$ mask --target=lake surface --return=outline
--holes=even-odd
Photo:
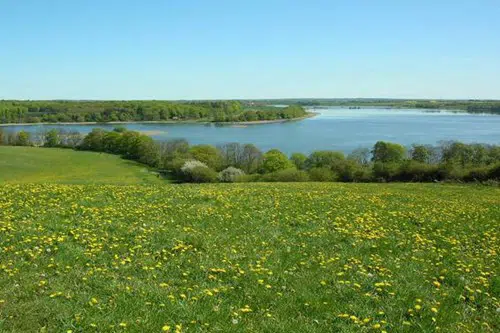
[[[232,142],[253,143],[264,151],[273,148],[277,148],[287,153],[298,152],[309,153],[314,150],[338,150],[348,153],[354,149],[361,147],[371,148],[376,141],[383,140],[409,145],[413,143],[435,144],[443,140],[456,140],[468,143],[481,143],[500,144],[500,115],[490,115],[458,113],[442,111],[436,112],[408,109],[410,110],[366,108],[362,109],[331,108],[313,110],[320,113],[318,116],[300,121],[242,126],[220,126],[200,124],[146,124],[142,123],[124,124],[128,129],[144,132],[157,140],[166,140],[183,137],[193,144],[220,144]],[[41,132],[54,128],[59,128],[87,133],[96,127],[110,129],[116,126],[112,125],[50,125],[10,126],[3,129],[19,131],[24,130],[34,133]]]

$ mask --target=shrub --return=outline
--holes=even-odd
[[[464,176],[464,180],[467,181],[478,181],[480,182],[488,180],[490,177],[491,168],[489,167],[475,167],[477,168],[470,169]]]
[[[283,170],[289,169],[293,167],[293,163],[287,158],[287,156],[280,151],[276,149],[272,149],[265,153],[263,159],[262,169],[264,173],[273,173],[278,171]]]
[[[297,170],[293,168],[289,168],[291,169],[282,170],[267,174],[262,177],[262,181],[275,182],[305,182],[309,181],[309,176],[306,171]]]
[[[331,182],[336,181],[338,177],[337,176],[332,170],[326,167],[314,167],[309,170],[309,176],[311,181],[324,182]]]
[[[197,183],[213,183],[217,182],[217,178],[218,174],[213,170],[205,166],[205,167],[201,166],[197,166],[189,170],[189,172],[185,174],[186,178],[187,181]]]
[[[293,153],[290,158],[290,159],[297,169],[302,170],[306,169],[306,166],[307,156],[301,153]]]
[[[345,160],[345,156],[343,152],[331,151],[315,151],[309,155],[308,160],[307,158],[306,164],[308,168],[313,168],[328,167],[332,168]]]
[[[216,182],[218,174],[213,170],[208,167],[205,163],[195,160],[190,160],[185,162],[180,169],[182,178],[188,182],[203,183],[207,183]]]
[[[189,153],[193,156],[194,159],[201,161],[211,168],[219,171],[222,164],[222,156],[220,152],[216,147],[209,145],[197,145],[193,146],[189,149]]]
[[[30,146],[32,145],[31,138],[31,134],[27,132],[22,130],[16,134],[15,145],[18,146]]]
[[[233,167],[229,167],[221,171],[218,176],[219,181],[224,182],[235,182],[237,178],[245,174],[243,170]]]
[[[400,166],[400,172],[399,170],[398,180],[405,181],[418,181],[416,182],[433,181],[439,179],[438,166],[428,164],[414,160],[409,160],[411,161],[407,161]]]
[[[497,164],[497,165],[491,168],[489,172],[489,178],[491,179],[495,179],[500,181],[500,164]]]
[[[258,174],[244,174],[235,178],[235,182],[241,183],[256,182],[262,181],[262,175]]]
[[[375,162],[373,166],[373,174],[377,181],[381,181],[383,182],[396,180],[399,174],[399,170],[400,164],[396,163],[391,163]]]
[[[437,172],[440,181],[441,180],[463,180],[465,176],[468,173],[461,167],[454,163],[447,163],[439,166]]]

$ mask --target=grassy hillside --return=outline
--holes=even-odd
[[[499,330],[500,286],[499,269],[500,189],[491,187],[408,184],[306,184],[170,185],[162,186],[58,185],[0,185],[0,332],[203,332],[491,332]]]
[[[55,149],[27,147],[16,147],[0,146],[0,183],[63,183],[86,184],[98,183],[103,184],[123,184],[156,183],[162,182],[156,176],[148,172],[147,168],[134,162],[124,160],[117,156],[106,154],[90,152],[79,152],[67,149]]]

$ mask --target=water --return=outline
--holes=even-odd
[[[407,145],[414,143],[435,144],[443,140],[456,140],[468,143],[481,143],[500,144],[500,116],[445,112],[428,112],[420,110],[402,110],[366,108],[362,109],[331,108],[314,110],[320,113],[318,116],[300,121],[242,126],[220,126],[199,124],[152,124],[136,123],[123,125],[129,129],[143,132],[158,140],[166,140],[183,137],[193,144],[220,144],[232,142],[252,143],[264,151],[275,147],[287,153],[298,152],[309,153],[314,150],[339,150],[347,153],[359,147],[371,148],[377,140],[391,141]],[[96,127],[110,129],[117,125],[30,125],[6,127],[11,130],[25,130],[33,133],[45,131],[54,128],[60,128],[87,133]]]

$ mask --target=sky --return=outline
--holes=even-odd
[[[417,1],[387,0],[323,0],[18,0],[0,0],[0,99],[246,99],[269,98],[363,98],[500,99],[500,0],[421,0]]]

